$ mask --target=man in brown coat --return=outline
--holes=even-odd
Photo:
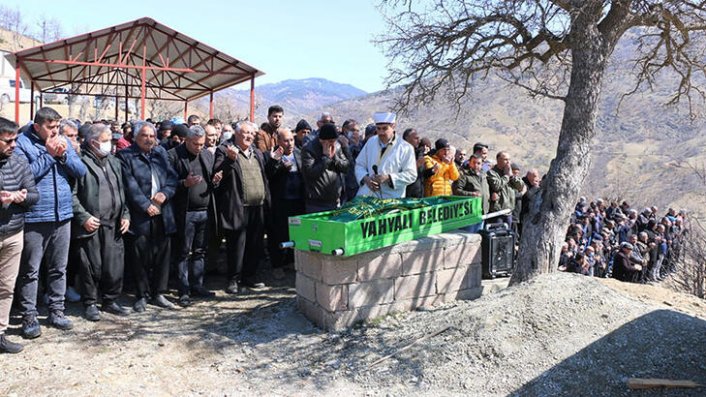
[[[269,106],[268,113],[268,122],[262,124],[255,137],[254,143],[256,148],[260,150],[263,154],[271,152],[273,148],[277,145],[277,130],[281,127],[284,111],[282,107],[278,105]]]

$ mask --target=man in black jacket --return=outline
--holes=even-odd
[[[216,190],[216,203],[218,207],[218,223],[226,237],[229,282],[225,292],[235,294],[239,292],[239,284],[254,289],[263,288],[264,284],[256,279],[260,255],[263,251],[264,227],[264,215],[270,201],[269,187],[267,181],[263,154],[252,144],[258,127],[253,122],[241,121],[236,124],[233,139],[225,142],[217,148],[214,165],[214,172],[224,172],[221,181]]]
[[[204,261],[207,247],[207,235],[209,216],[209,212],[215,213],[215,203],[212,194],[214,183],[219,183],[222,172],[212,174],[214,158],[210,151],[205,149],[206,131],[200,126],[196,125],[189,128],[184,143],[172,149],[168,153],[171,164],[177,175],[177,188],[173,200],[177,230],[176,249],[180,299],[178,303],[182,306],[187,306],[191,303],[190,294],[200,297],[212,297],[216,295],[203,287],[203,280],[205,265]]]
[[[128,311],[115,301],[121,295],[124,269],[124,253],[123,234],[127,232],[130,224],[130,216],[125,197],[120,161],[111,154],[112,147],[110,126],[99,123],[91,126],[85,137],[84,146],[80,156],[87,169],[87,173],[76,180],[73,190],[73,236],[77,239],[80,262],[79,272],[81,278],[85,316],[89,321],[100,321],[100,315],[97,305],[99,287],[102,297],[102,310],[117,315],[127,315]]]
[[[530,169],[522,179],[526,187],[521,203],[521,208],[519,220],[520,223],[518,231],[521,233],[525,218],[529,215],[530,209],[534,199],[539,192],[540,188],[541,178],[537,169]]]
[[[12,155],[16,145],[17,131],[17,126],[14,122],[0,117],[0,266],[0,352],[9,353],[18,353],[23,350],[23,346],[6,338],[5,333],[8,326],[10,311],[15,283],[19,270],[23,241],[24,211],[39,200],[39,196],[33,176],[26,161],[22,157]]]
[[[338,136],[336,126],[332,124],[323,124],[319,131],[318,138],[310,141],[302,151],[302,168],[306,190],[306,196],[305,205],[307,213],[321,212],[335,209],[340,205],[345,176],[348,170],[350,163],[337,140]]]
[[[270,229],[268,233],[268,245],[273,274],[278,279],[284,278],[283,267],[293,261],[292,250],[284,252],[279,248],[279,244],[289,240],[288,225],[288,217],[304,214],[304,200],[305,194],[302,170],[301,152],[295,145],[295,139],[290,129],[280,128],[278,132],[278,148],[269,154],[266,166],[266,171],[272,199]]]
[[[630,282],[635,282],[642,269],[641,265],[636,263],[636,259],[631,259],[633,247],[631,243],[625,242],[620,244],[620,250],[615,255],[613,259],[613,278],[621,281]]]
[[[406,187],[406,192],[405,197],[412,198],[420,198],[424,197],[424,176],[430,176],[430,173],[426,169],[424,159],[424,148],[420,146],[421,139],[415,128],[408,128],[403,133],[403,139],[411,145],[412,145],[415,151],[415,155],[417,171],[417,179],[411,184]]]
[[[118,153],[122,166],[123,177],[126,188],[126,199],[130,211],[131,221],[126,240],[128,262],[132,265],[136,281],[137,299],[133,307],[134,311],[141,312],[146,309],[147,299],[151,298],[153,305],[170,309],[175,306],[162,295],[168,288],[171,237],[176,231],[173,207],[171,201],[177,186],[176,175],[169,162],[167,152],[163,147],[156,144],[156,129],[151,123],[144,122],[137,126],[133,145]]]

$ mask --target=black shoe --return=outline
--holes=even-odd
[[[24,338],[29,339],[33,339],[41,336],[41,328],[39,323],[35,315],[29,315],[31,316],[24,317],[22,321],[22,333]]]
[[[189,295],[188,294],[184,294],[179,297],[177,304],[182,307],[187,307],[191,305],[193,303],[192,302]]]
[[[196,297],[203,298],[211,298],[215,297],[215,293],[209,290],[202,286],[198,287],[196,287],[192,288],[192,295]]]
[[[259,282],[252,280],[246,280],[248,279],[241,281],[241,284],[250,289],[256,290],[265,288],[265,284],[263,282]]]
[[[239,292],[239,288],[238,284],[236,280],[231,280],[225,290],[226,293],[231,294],[238,294]]]
[[[91,304],[85,308],[85,318],[90,321],[100,321],[100,313],[96,304]]]
[[[175,307],[173,303],[172,303],[168,300],[161,294],[157,294],[151,301],[153,305],[167,309],[174,309]]]
[[[0,336],[0,352],[14,354],[19,353],[23,350],[24,346],[18,343],[15,343],[6,338],[5,334],[3,332]]]
[[[106,303],[106,302],[103,303],[101,309],[106,312],[109,313],[120,316],[125,316],[129,315],[129,311],[128,309],[121,306],[115,302],[111,301]]]
[[[67,331],[73,329],[73,323],[69,319],[65,317],[63,311],[52,311],[48,317],[48,321],[49,325],[61,330]]]
[[[146,310],[147,301],[146,298],[142,297],[135,302],[133,306],[133,310],[138,313],[143,312]]]

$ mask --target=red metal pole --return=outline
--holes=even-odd
[[[141,78],[142,82],[141,87],[141,111],[140,116],[141,120],[145,120],[145,107],[146,85],[146,69],[144,68],[142,69]]]
[[[34,104],[35,106],[34,97],[34,82],[33,79],[30,83],[30,118],[33,118],[34,114]]]
[[[125,88],[125,102],[124,100],[125,108],[124,114],[125,116],[125,121],[126,123],[129,119],[128,112],[128,97],[129,95],[128,90],[128,86],[126,81]]]
[[[254,74],[251,78],[250,99],[250,121],[254,121],[255,103],[255,91],[254,93],[255,87],[255,78]]]
[[[209,118],[212,119],[214,118],[214,107],[213,90],[212,92],[211,90],[209,100],[210,98],[209,109]]]
[[[186,123],[188,115],[187,116],[188,110],[188,101],[185,101],[184,104],[184,122]]]
[[[142,68],[141,71],[141,111],[140,116],[141,120],[145,120],[145,107],[146,85],[146,46],[143,46]]]
[[[21,74],[19,60],[16,60],[15,81],[15,123],[20,125],[20,82]]]

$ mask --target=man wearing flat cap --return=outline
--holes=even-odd
[[[356,160],[355,171],[356,178],[361,186],[358,192],[357,196],[372,196],[382,198],[400,198],[405,197],[406,187],[417,179],[416,159],[413,146],[395,134],[396,113],[376,112],[374,117],[377,135],[370,138],[362,149]]]
[[[634,246],[628,242],[621,243],[619,252],[615,254],[613,268],[613,278],[627,282],[635,282],[643,267],[639,264],[635,264],[631,259],[632,253]]]

